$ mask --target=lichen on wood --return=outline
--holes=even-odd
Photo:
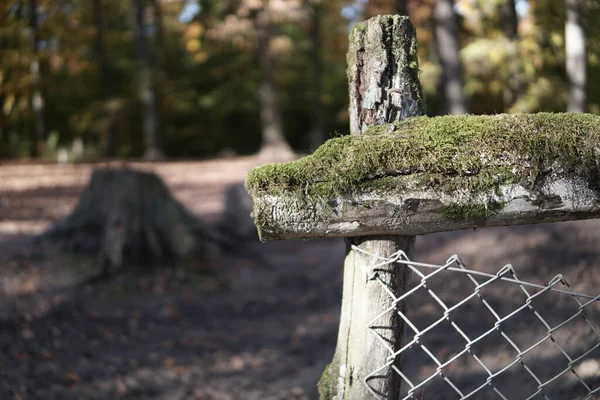
[[[418,78],[419,69],[417,54],[417,43],[415,29],[407,16],[377,16],[364,22],[356,24],[350,34],[347,60],[348,64],[348,78],[350,94],[350,114],[356,117],[351,119],[350,130],[351,134],[361,134],[370,126],[403,120],[409,117],[424,114],[425,109],[422,91]]]

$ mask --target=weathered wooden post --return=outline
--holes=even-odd
[[[355,27],[352,31],[348,56],[349,67],[351,135],[329,140],[312,155],[290,163],[265,165],[254,170],[247,177],[246,188],[255,201],[253,215],[262,240],[301,239],[324,237],[345,237],[347,246],[341,318],[335,356],[324,373],[320,385],[321,399],[398,399],[402,378],[390,366],[400,370],[400,358],[389,358],[401,345],[403,325],[398,313],[391,311],[393,300],[405,292],[409,277],[407,269],[393,263],[372,270],[375,259],[368,254],[386,258],[400,250],[411,256],[416,235],[459,229],[592,218],[600,217],[600,117],[584,114],[555,114],[425,117],[409,118],[423,113],[414,28],[407,17],[379,16]]]
[[[377,315],[392,307],[392,298],[386,293],[386,289],[400,297],[404,292],[410,277],[410,270],[398,264],[390,264],[380,267],[375,273],[369,269],[375,260],[359,251],[353,249],[352,244],[364,252],[387,258],[401,249],[411,257],[415,243],[415,236],[377,235],[346,238],[346,257],[344,269],[344,285],[340,326],[335,354],[326,374],[330,379],[322,382],[322,392],[328,392],[333,399],[366,399],[376,394],[385,399],[398,399],[401,381],[399,375],[390,369],[366,382],[367,376],[382,366],[392,350],[400,349],[403,330],[403,321],[397,313],[387,313],[378,320],[374,332],[384,340],[377,339],[369,329],[369,322]],[[355,26],[350,35],[347,59],[348,66],[350,134],[362,136],[369,127],[398,121],[425,114],[425,108],[419,79],[416,32],[408,16],[378,16]],[[394,363],[400,369],[400,357]]]
[[[340,328],[335,356],[325,375],[332,376],[327,389],[333,398],[348,399],[364,399],[376,393],[385,398],[397,398],[400,386],[400,377],[391,370],[363,384],[367,375],[381,367],[390,353],[389,348],[399,350],[402,333],[402,321],[397,313],[389,313],[379,320],[377,334],[389,344],[386,346],[369,331],[368,323],[374,316],[392,306],[392,300],[379,282],[384,283],[389,290],[398,296],[402,294],[409,277],[409,270],[396,263],[380,268],[376,273],[380,281],[376,282],[369,268],[373,261],[367,256],[352,249],[353,245],[369,253],[387,257],[400,250],[412,255],[416,236],[382,235],[357,236],[346,239],[347,247],[344,276],[344,288]],[[361,135],[371,126],[400,121],[410,117],[423,115],[425,110],[418,74],[417,44],[415,29],[407,16],[378,16],[355,26],[351,33],[347,58],[350,99],[350,130],[352,135]]]

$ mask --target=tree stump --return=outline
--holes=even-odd
[[[171,194],[168,188],[156,174],[126,169],[95,169],[92,174],[89,184],[81,196],[78,204],[72,213],[41,235],[40,239],[62,239],[69,249],[90,252],[99,252],[101,258],[104,274],[110,274],[127,266],[178,265],[194,258],[203,258],[216,254],[220,238],[206,223],[189,213]]]
[[[252,198],[245,189],[243,183],[236,183],[229,186],[225,192],[225,204],[223,213],[217,224],[218,231],[224,233],[228,236],[238,240],[258,240],[258,234],[256,226],[251,215],[253,208],[253,203]]]

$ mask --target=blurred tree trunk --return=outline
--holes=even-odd
[[[162,71],[162,73],[168,77],[170,72],[170,67],[169,58],[167,54],[167,48],[163,14],[160,0],[152,0],[153,8],[155,9],[156,25],[157,64]]]
[[[5,100],[4,95],[0,94],[0,142],[6,142],[7,136],[6,138],[5,125],[5,118],[3,110]],[[3,72],[0,69],[0,73]]]
[[[1,146],[8,142],[8,139],[5,127],[6,125],[4,114],[2,111],[4,104],[4,99],[1,95],[0,98],[0,146]]]
[[[515,0],[505,0],[505,1],[502,7],[502,11],[504,26],[504,33],[507,38],[512,41],[517,39],[518,29],[518,17],[516,9],[516,4]]]
[[[323,104],[321,99],[322,95],[322,72],[323,72],[321,52],[322,46],[321,25],[322,21],[323,7],[322,2],[313,0],[310,9],[311,20],[310,25],[310,34],[311,46],[310,57],[312,73],[313,87],[313,118],[310,136],[310,146],[313,151],[320,146],[325,140],[324,123],[324,113]]]
[[[105,50],[104,39],[102,0],[93,0],[94,18],[94,22],[96,29],[95,46],[97,63],[100,71],[100,78],[104,93],[105,101],[108,114],[108,122],[106,132],[104,152],[104,157],[114,157],[116,153],[116,108],[111,102],[114,96],[114,89],[110,75],[109,65]]]
[[[573,112],[587,112],[587,99],[586,86],[587,82],[586,63],[586,43],[582,20],[583,4],[582,0],[566,0],[567,18],[565,29],[566,59],[566,65],[570,88],[569,88],[568,111]]]
[[[515,103],[522,91],[522,83],[519,70],[518,51],[518,15],[516,9],[516,0],[505,0],[502,6],[502,12],[504,32],[505,36],[511,43],[511,51],[512,58],[508,67],[508,78],[505,83],[504,94],[504,110],[507,111]]]
[[[468,112],[467,102],[464,90],[464,81],[462,65],[459,58],[460,44],[456,16],[454,12],[454,0],[437,0],[434,10],[435,32],[435,36],[438,55],[442,69],[442,74],[440,84],[442,107],[445,113],[455,115],[460,114],[464,114]]]
[[[408,16],[408,0],[396,0],[395,3],[396,7],[395,12],[395,14]]]
[[[35,140],[33,141],[31,151],[33,156],[40,156],[44,154],[45,150],[45,143],[47,135],[44,114],[45,102],[42,90],[42,74],[40,66],[38,49],[39,39],[37,0],[29,0],[29,25],[32,50],[32,57],[30,65],[30,71],[33,83],[31,97],[31,105],[35,122]]]
[[[155,55],[156,62],[155,67],[156,73],[157,75],[155,79],[156,87],[155,94],[158,99],[165,99],[165,89],[171,80],[176,74],[173,61],[169,56],[166,31],[164,24],[164,17],[161,0],[151,0],[155,13],[156,40],[155,45],[156,50]],[[163,111],[158,105],[159,115],[163,115]]]
[[[164,158],[163,154],[160,148],[158,133],[158,122],[159,118],[158,111],[154,78],[154,68],[147,38],[147,27],[144,12],[145,8],[143,0],[133,0],[135,19],[135,26],[136,44],[140,67],[139,76],[139,98],[143,107],[142,114],[143,118],[144,148],[145,146],[144,159],[152,161],[159,160]]]
[[[273,156],[285,158],[292,154],[292,150],[286,141],[283,129],[282,119],[278,99],[272,56],[270,50],[270,43],[272,35],[272,27],[270,21],[269,12],[266,5],[258,11],[256,19],[257,31],[257,42],[259,62],[261,79],[259,93],[260,112],[262,135],[262,140],[260,154],[266,158],[269,158]]]
[[[7,139],[5,129],[5,117],[4,113],[5,95],[4,93],[0,93],[0,143],[4,143]],[[0,52],[4,52],[6,46],[5,41],[5,37],[2,35],[0,35]],[[2,75],[4,81],[7,71],[3,65],[0,64],[0,75]],[[0,6],[0,11],[5,11],[1,8]]]

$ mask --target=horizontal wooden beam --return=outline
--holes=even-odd
[[[600,191],[590,187],[582,178],[563,178],[550,175],[532,189],[519,184],[505,185],[496,190],[472,197],[466,190],[448,194],[425,190],[388,192],[384,193],[367,192],[349,197],[336,197],[326,201],[318,197],[304,198],[289,194],[274,196],[266,194],[254,197],[254,216],[258,226],[261,240],[306,239],[325,237],[349,237],[375,235],[419,235],[437,232],[484,227],[552,222],[596,218],[600,218]]]
[[[263,240],[378,235],[415,235],[470,228],[561,221],[600,217],[600,117],[588,114],[540,114],[440,117],[435,118],[417,117],[393,124],[373,126],[363,135],[332,139],[311,155],[291,163],[266,165],[251,171],[246,181],[246,188],[253,197],[255,222]]]

